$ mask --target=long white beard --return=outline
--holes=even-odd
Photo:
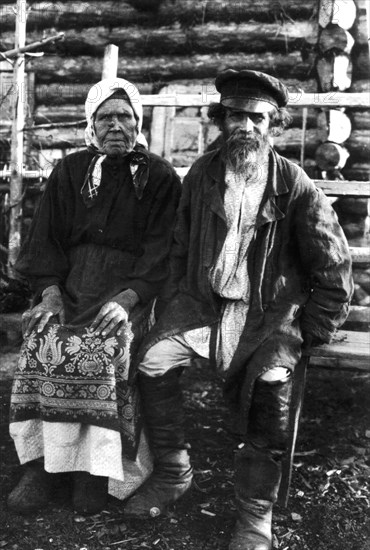
[[[225,146],[226,162],[236,174],[243,174],[248,179],[251,177],[256,178],[261,171],[262,166],[266,161],[269,145],[268,137],[238,129],[231,134],[227,140]]]

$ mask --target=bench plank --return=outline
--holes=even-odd
[[[361,306],[351,305],[349,310],[349,314],[347,320],[347,321],[351,322],[366,323],[370,323],[370,307],[365,306]]]
[[[321,368],[354,370],[361,371],[370,372],[370,358],[366,360],[356,360],[348,358],[328,357],[311,357],[309,363],[309,367],[316,367]]]
[[[353,263],[360,264],[370,264],[370,247],[349,247]]]
[[[331,196],[352,196],[356,198],[370,198],[370,181],[347,181],[341,180],[337,181],[329,180],[323,180],[313,179],[315,185],[321,189],[326,195]]]
[[[343,330],[337,332],[331,343],[311,348],[305,351],[305,355],[309,355],[312,357],[329,357],[337,359],[350,359],[353,361],[367,362],[368,366],[368,370],[370,370],[370,334],[367,332],[347,331]]]

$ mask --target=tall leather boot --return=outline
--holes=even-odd
[[[272,383],[257,380],[249,416],[247,443],[236,453],[235,460],[236,477],[235,482],[235,491],[237,514],[237,520],[229,550],[271,550],[272,540],[272,511],[273,505],[277,500],[281,477],[281,459],[287,447],[288,433],[289,408],[292,384],[291,376],[282,381]]]
[[[182,395],[179,383],[179,369],[174,369],[159,377],[149,377],[143,374],[139,374],[139,383],[150,446],[154,459],[154,467],[152,475],[148,479],[129,500],[125,508],[126,517],[141,518],[156,517],[163,513],[169,504],[173,503],[179,498],[190,488],[192,480],[192,468],[190,464],[188,452],[189,445],[185,444],[184,431],[184,415],[182,401]]]

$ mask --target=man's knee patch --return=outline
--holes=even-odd
[[[260,447],[283,451],[286,449],[288,439],[290,403],[292,388],[292,377],[289,371],[283,380],[267,381],[260,378],[256,380],[251,406],[248,419],[248,440]]]
[[[272,368],[268,370],[260,376],[259,376],[258,380],[268,383],[283,382],[287,381],[287,380],[291,375],[291,371],[287,368],[282,366],[278,366]]]

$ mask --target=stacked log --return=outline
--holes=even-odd
[[[346,0],[320,0],[319,22],[320,28],[318,43],[319,53],[316,66],[319,87],[321,91],[337,90],[344,91],[354,89],[353,81],[359,68],[358,55],[367,56],[367,64],[369,60],[368,54],[362,46],[365,25],[358,21],[365,16],[363,3]],[[322,177],[329,179],[351,179],[355,174],[357,179],[370,180],[369,166],[367,160],[370,154],[369,111],[359,110],[330,109],[321,112],[318,117],[319,136],[321,143],[315,152],[315,159]],[[370,241],[369,199],[357,199],[342,197],[333,204],[350,246],[368,246]],[[355,265],[353,272],[355,284],[354,305],[370,306],[369,266]]]

